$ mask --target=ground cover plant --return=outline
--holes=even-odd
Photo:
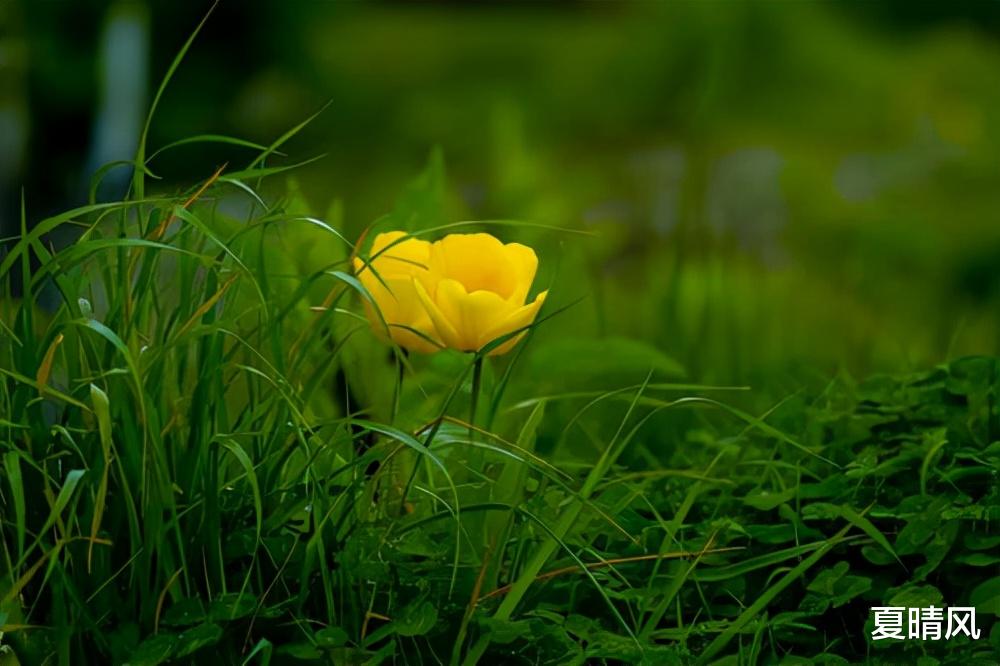
[[[127,197],[37,218],[25,196],[20,231],[0,257],[0,664],[319,663],[348,664],[690,664],[998,663],[1000,636],[1000,358],[970,355],[918,369],[861,377],[845,371],[757,386],[712,384],[647,340],[576,332],[578,311],[594,300],[575,257],[604,239],[589,232],[528,221],[450,219],[443,156],[435,151],[426,168],[362,234],[348,234],[338,209],[318,216],[294,180],[313,161],[283,154],[310,118],[266,145],[206,134],[155,148],[142,141]],[[519,302],[540,306],[522,322],[480,329],[461,318],[452,337],[434,317],[399,325],[385,264],[407,243],[482,232],[537,249],[537,276],[518,282]],[[976,606],[980,639],[873,641],[871,606]],[[172,190],[157,185],[157,159],[198,141],[237,150],[240,158]]]

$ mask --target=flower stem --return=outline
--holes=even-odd
[[[482,450],[475,448],[477,407],[482,389],[482,377],[484,357],[477,354],[474,361],[470,405],[468,441],[470,449],[470,466],[474,473],[482,473],[484,461]]]
[[[477,405],[482,386],[482,373],[484,360],[483,356],[477,355],[474,362],[472,384],[469,422],[471,426],[475,426],[476,419]],[[470,428],[470,439],[473,437],[474,430]]]

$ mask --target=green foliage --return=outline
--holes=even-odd
[[[28,224],[29,198],[18,237],[0,257],[0,664],[292,663],[689,664],[989,663],[1000,651],[1000,359],[983,355],[857,381],[846,371],[829,380],[832,357],[852,368],[871,343],[878,359],[910,321],[903,315],[876,341],[866,317],[879,296],[857,309],[802,270],[773,271],[686,223],[670,238],[639,228],[599,236],[519,221],[463,222],[439,151],[386,215],[364,229],[402,228],[424,235],[480,228],[539,247],[550,306],[514,353],[494,359],[444,352],[425,358],[390,348],[374,336],[359,306],[368,295],[349,271],[360,224],[346,222],[339,201],[320,219],[296,169],[279,151],[312,117],[268,145],[208,134],[150,150],[145,131],[129,195],[124,201],[89,205]],[[528,191],[542,168],[527,155],[516,111],[500,109],[497,207],[516,201],[548,222],[573,217],[572,188],[586,189],[586,173],[549,198]],[[976,605],[981,640],[871,642],[872,605]],[[151,167],[175,148],[197,142],[251,151],[251,158],[178,192],[158,187]],[[588,126],[611,128],[643,106],[627,95],[592,111]],[[798,197],[819,192],[812,152],[793,156]],[[701,116],[691,115],[689,146],[695,181],[708,162]],[[609,47],[602,27],[590,22],[575,26],[595,64]],[[877,256],[893,246],[884,229],[867,232],[858,256]],[[593,88],[589,77],[548,92],[552,108]],[[791,235],[799,250],[839,237],[830,223],[811,239]],[[852,333],[845,352],[824,328],[832,323]],[[732,32],[728,22],[693,9],[698,19]],[[883,201],[861,212],[876,219],[892,207]],[[759,377],[754,387],[705,385]],[[987,319],[971,343],[991,337],[994,322]],[[797,114],[811,99],[803,95],[781,113]],[[777,110],[749,110],[750,125]],[[627,61],[660,61],[639,49]],[[720,49],[720,67],[740,60]],[[942,315],[934,339],[954,323]],[[818,48],[797,35],[795,50]],[[719,82],[719,100],[735,94]],[[719,251],[697,257],[702,243]]]
[[[471,401],[471,358],[447,352],[430,357],[392,355],[358,318],[353,287],[341,278],[350,247],[328,222],[297,224],[306,205],[297,193],[262,207],[251,182],[269,171],[253,167],[182,194],[87,207],[42,221],[2,258],[0,476],[1,630],[20,663],[160,663],[211,659],[221,663],[447,661],[454,663],[689,663],[693,661],[888,660],[986,658],[1000,648],[997,629],[1000,496],[1000,360],[973,356],[917,374],[874,377],[858,384],[843,375],[820,390],[791,394],[758,416],[735,406],[766,399],[752,391],[709,400],[716,388],[664,382],[684,375],[684,368],[655,348],[618,338],[525,349],[484,368],[477,431],[443,418],[464,418]],[[976,642],[882,644],[869,641],[871,605],[977,605],[984,638]],[[442,208],[437,159],[393,214],[430,229]],[[325,246],[329,264],[308,267],[281,261],[281,247]],[[76,244],[52,251],[40,234],[65,223],[83,229]],[[36,305],[45,289],[59,293],[54,311]],[[28,287],[24,298],[13,297],[14,274]],[[246,199],[242,219],[225,212]]]

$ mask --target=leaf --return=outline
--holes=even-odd
[[[6,472],[6,480],[10,489],[12,502],[14,506],[15,531],[17,543],[17,558],[23,557],[26,532],[26,517],[25,490],[19,462],[19,454],[15,451],[9,451],[3,455],[4,468]]]
[[[532,620],[507,620],[484,616],[479,619],[479,624],[488,632],[493,643],[504,645],[509,644],[519,639],[523,640],[532,637]]]
[[[64,335],[60,332],[50,344],[37,373],[36,378],[40,393],[47,386],[51,371],[57,349],[64,339]]]
[[[861,551],[863,556],[870,562],[878,566],[883,566],[889,564],[894,561],[891,555],[884,550],[884,548],[867,545],[862,547]]]
[[[245,475],[253,496],[253,500],[256,531],[256,540],[259,542],[261,535],[263,520],[263,505],[260,488],[255,470],[251,460],[242,447],[236,442],[226,438],[220,442],[221,446],[231,453],[243,469]]]
[[[931,508],[911,518],[897,536],[895,543],[896,553],[900,555],[909,555],[920,551],[925,543],[932,538],[940,521],[940,512],[947,501],[940,497]]]
[[[65,481],[58,494],[56,500],[42,529],[41,532],[47,531],[60,517],[74,493],[77,486],[85,473],[85,470],[76,469],[68,472]]]
[[[160,623],[166,626],[191,626],[202,622],[208,617],[200,599],[196,598],[186,598],[174,603],[166,610],[161,618]]]
[[[631,638],[606,631],[596,631],[589,635],[586,656],[593,660],[604,660],[608,659],[643,666],[681,666],[685,663],[675,648],[653,644],[639,645]]]
[[[177,636],[175,650],[173,657],[180,658],[191,654],[205,647],[213,645],[219,641],[223,634],[222,628],[216,624],[206,623],[186,630]]]
[[[980,584],[971,592],[969,601],[972,606],[976,607],[978,612],[990,613],[1000,616],[1000,575]]]
[[[124,666],[157,666],[165,662],[171,656],[179,638],[173,634],[161,632],[143,641],[132,654]]]
[[[846,561],[839,561],[832,567],[822,570],[807,587],[808,590],[828,595],[834,594],[834,586],[838,580],[844,576],[848,570],[849,566]]]
[[[980,567],[989,566],[1000,563],[1000,555],[992,555],[984,553],[973,553],[956,557],[952,561],[956,563],[971,566]]]
[[[942,606],[943,595],[936,587],[929,585],[915,585],[911,584],[905,586],[894,594],[888,601],[888,605],[892,606],[915,607]]]
[[[93,549],[104,512],[106,503],[113,445],[111,431],[110,405],[107,395],[95,385],[91,383],[90,390],[91,400],[98,423],[99,436],[102,452],[102,469],[100,481],[96,495],[87,554],[87,567],[89,572],[91,568]]]
[[[945,560],[957,538],[961,526],[958,520],[951,520],[942,523],[929,543],[924,546],[922,551],[926,558],[926,562],[914,571],[914,580],[923,580],[940,566]]]
[[[965,547],[971,550],[988,550],[1000,547],[1000,534],[995,535],[987,534],[982,534],[974,532],[970,532],[965,535],[963,540]]]
[[[731,579],[744,575],[748,572],[772,566],[787,560],[799,557],[807,553],[821,549],[827,542],[821,541],[771,552],[751,558],[744,558],[734,563],[725,566],[711,567],[702,567],[698,572],[694,574],[694,578],[699,581],[717,581]]]
[[[273,644],[265,638],[262,638],[247,655],[241,666],[249,666],[257,655],[261,656],[256,666],[269,666],[271,657],[273,652]]]
[[[348,643],[349,637],[345,630],[336,626],[330,626],[317,631],[314,636],[317,646],[324,648],[342,647]]]
[[[307,642],[297,642],[299,643],[285,644],[278,647],[277,653],[281,655],[286,655],[295,659],[317,663],[323,658],[323,653],[315,646]],[[281,663],[286,663],[282,660]]]
[[[438,618],[437,610],[433,604],[428,601],[422,601],[406,606],[395,619],[393,625],[395,632],[402,636],[412,637],[427,634],[434,626]]]
[[[805,538],[814,539],[823,537],[820,531],[807,527],[800,527],[793,524],[784,523],[769,525],[746,525],[745,530],[747,535],[756,543],[769,545],[782,544]]]
[[[756,489],[747,494],[743,499],[743,503],[756,509],[766,511],[772,510],[782,504],[791,500],[795,497],[797,488],[791,487],[783,491],[775,493],[764,489]]]
[[[836,584],[835,593],[832,598],[832,603],[834,608],[842,606],[856,597],[872,589],[872,580],[870,577],[846,575]]]
[[[251,593],[229,593],[220,596],[209,604],[207,615],[211,621],[230,621],[242,618],[251,614],[258,604],[256,599]]]

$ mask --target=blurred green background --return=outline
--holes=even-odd
[[[284,149],[290,162],[324,154],[289,181],[298,204],[356,237],[394,203],[439,147],[446,167],[444,223],[464,220],[516,219],[585,231],[589,235],[493,228],[495,234],[535,244],[543,261],[538,288],[551,285],[553,307],[584,299],[542,327],[528,353],[539,361],[606,378],[620,368],[621,353],[603,369],[600,348],[631,337],[637,367],[654,364],[695,381],[796,387],[845,370],[853,374],[912,368],[971,353],[997,353],[1000,333],[1000,3],[800,3],[774,2],[472,3],[220,3],[163,97],[150,136],[152,148],[195,134],[220,133],[267,144],[330,101],[325,111]],[[105,162],[130,158],[156,85],[208,3],[0,2],[0,236],[14,235],[22,186],[30,219],[86,202],[92,172]],[[168,152],[151,164],[160,190],[173,192],[205,178],[223,163],[241,166],[251,154],[231,146],[191,145]],[[328,264],[325,246],[287,238],[291,271]],[[129,174],[121,168],[101,183],[99,198],[121,197]]]

